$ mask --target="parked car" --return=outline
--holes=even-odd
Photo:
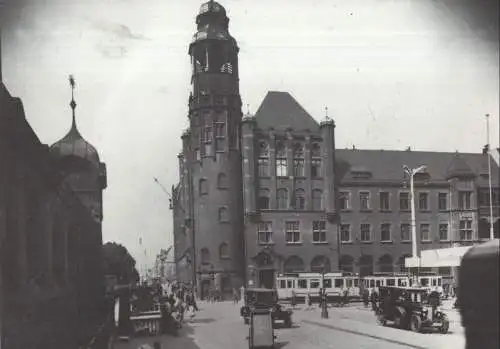
[[[249,324],[250,315],[253,310],[257,308],[265,308],[270,309],[273,321],[273,325],[277,323],[284,323],[285,327],[291,328],[292,324],[292,315],[293,311],[289,309],[284,309],[282,305],[278,303],[278,296],[276,290],[272,289],[254,288],[246,289],[244,294],[245,300],[245,305],[241,307],[240,312],[241,317],[243,317],[245,324]]]
[[[409,329],[416,332],[420,332],[425,329],[436,329],[443,333],[447,333],[449,328],[449,321],[446,314],[439,308],[440,302],[439,293],[433,293],[429,294],[428,289],[424,288],[384,287],[379,287],[379,300],[375,310],[378,323],[385,326],[388,321],[393,322],[396,327],[404,329]]]

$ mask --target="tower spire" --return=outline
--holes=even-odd
[[[71,88],[71,99],[70,106],[72,110],[72,129],[76,129],[76,123],[75,110],[77,105],[74,99],[74,92],[76,84],[75,85],[75,80],[73,76],[74,75],[69,75],[69,80]]]

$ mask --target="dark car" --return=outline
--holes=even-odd
[[[449,321],[445,313],[439,309],[440,301],[439,294],[429,293],[426,288],[385,287],[379,287],[379,302],[375,309],[378,323],[384,326],[390,321],[393,322],[396,327],[404,329],[411,329],[412,331],[419,332],[426,328],[430,329],[433,328],[437,329],[442,333],[447,333],[449,328]]]
[[[259,308],[260,309],[265,308],[270,309],[273,321],[273,325],[279,322],[284,323],[284,326],[290,328],[292,325],[292,311],[288,309],[284,309],[281,304],[278,303],[278,298],[277,291],[273,289],[254,288],[245,290],[245,305],[240,310],[240,314],[244,319],[245,324],[249,324],[251,312],[255,309]]]

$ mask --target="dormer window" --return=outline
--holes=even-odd
[[[367,171],[351,171],[352,177],[355,179],[371,179],[372,177],[372,176],[371,172]]]

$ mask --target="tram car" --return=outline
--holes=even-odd
[[[293,293],[295,293],[296,301],[300,303],[304,303],[307,294],[313,302],[318,302],[323,279],[323,286],[326,291],[328,302],[338,302],[343,294],[347,289],[349,300],[356,300],[360,298],[363,289],[367,289],[371,294],[376,287],[387,286],[411,287],[414,279],[406,273],[376,273],[370,276],[360,277],[356,274],[342,272],[322,273],[293,273],[279,274],[276,280],[277,290],[279,299],[283,301],[291,301]],[[442,285],[442,277],[433,273],[422,273],[417,277],[420,287],[426,288],[430,291],[435,290],[441,294],[443,292]]]
[[[324,275],[320,273],[310,273],[282,274],[278,275],[276,284],[277,288],[278,296],[280,300],[290,301],[294,292],[297,302],[304,303],[307,294],[313,302],[318,302],[320,297],[320,290],[323,286],[326,291],[328,301],[333,302],[338,301],[345,290],[347,290],[349,299],[359,297],[359,286],[360,280],[356,275],[338,272],[326,273]]]

